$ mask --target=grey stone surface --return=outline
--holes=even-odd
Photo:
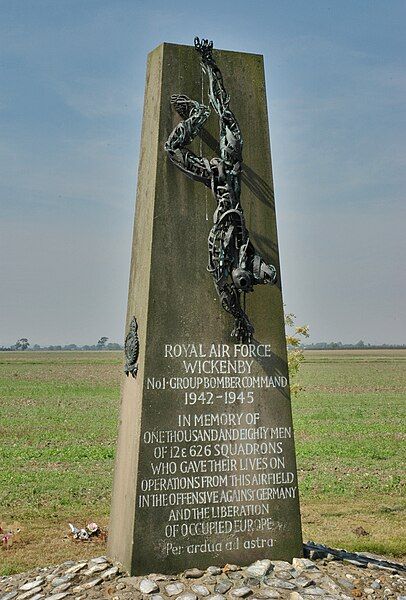
[[[101,562],[103,563],[90,564],[90,566],[84,573],[84,575],[89,576],[94,574],[95,573],[101,572],[105,570],[110,565],[106,562]]]
[[[52,592],[54,594],[61,593],[69,589],[73,584],[73,582],[68,582],[66,583],[61,585],[53,589]]]
[[[96,557],[91,559],[90,561],[91,563],[100,564],[106,563],[108,561],[107,557],[103,555],[103,556]]]
[[[184,577],[187,578],[198,578],[202,577],[205,573],[206,572],[202,570],[197,568],[191,568],[193,569],[189,569],[184,572]]]
[[[72,591],[76,593],[85,590],[92,588],[100,584],[102,581],[101,577],[98,577],[80,585],[75,587]]]
[[[299,571],[306,570],[311,570],[317,568],[315,564],[312,560],[304,558],[293,558],[292,563],[293,567]]]
[[[313,579],[309,579],[305,577],[297,577],[294,582],[297,585],[301,587],[307,587],[314,584],[315,583]]]
[[[37,586],[33,588],[32,588],[29,590],[22,593],[18,595],[17,600],[26,600],[36,594],[40,593],[42,590],[41,586]]]
[[[31,590],[36,587],[41,585],[45,582],[45,578],[39,578],[41,579],[36,579],[32,581],[30,581],[22,585],[19,589],[19,590],[23,592]]]
[[[118,567],[116,566],[114,566],[109,568],[100,574],[103,581],[113,578],[117,573],[118,571]]]
[[[224,579],[220,580],[216,585],[215,584],[214,591],[219,594],[224,594],[228,592],[232,586],[232,583],[229,581]]]
[[[180,582],[174,582],[165,586],[165,590],[167,595],[170,596],[174,596],[179,594],[183,592],[185,588],[184,584]]]
[[[199,596],[206,596],[210,595],[210,591],[209,590],[205,585],[199,584],[193,584],[191,587],[192,590]]]
[[[69,568],[67,569],[66,574],[74,574],[80,571],[86,567],[88,563],[84,562],[80,562],[82,563],[75,564]]]
[[[51,582],[52,587],[57,587],[68,582],[73,580],[75,578],[75,574],[73,573],[69,573],[59,577],[54,577]]]
[[[267,578],[265,581],[266,585],[282,589],[294,590],[296,587],[295,583],[281,579],[274,577],[276,578]]]
[[[207,415],[207,406],[197,402],[191,411],[185,404],[184,391],[167,386],[164,390],[148,385],[148,381],[184,376],[183,357],[164,358],[165,344],[195,343],[207,350],[214,344],[226,344],[233,350],[236,340],[230,337],[233,320],[221,307],[211,277],[207,272],[207,239],[214,209],[209,190],[184,176],[168,159],[163,149],[164,143],[179,119],[170,104],[171,93],[184,93],[193,98],[201,98],[202,76],[199,57],[192,47],[165,43],[149,54],[148,63],[129,292],[127,326],[134,314],[138,319],[140,347],[137,379],[126,378],[123,385],[119,435],[108,545],[108,556],[123,565],[131,574],[144,575],[150,572],[180,573],[189,568],[206,568],[214,562],[245,564],[266,558],[289,559],[300,554],[302,550],[293,435],[275,434],[272,442],[283,444],[284,469],[294,474],[291,497],[266,500],[272,522],[259,536],[263,545],[255,545],[259,531],[235,536],[237,516],[231,519],[234,525],[230,535],[213,529],[207,534],[192,526],[181,537],[175,526],[191,526],[193,519],[170,519],[171,508],[141,489],[141,481],[151,478],[151,464],[159,464],[153,454],[156,444],[146,442],[145,433],[172,430],[180,433],[179,416]],[[278,248],[263,62],[261,55],[216,50],[215,56],[223,73],[225,85],[244,138],[244,164],[241,201],[252,240],[267,261],[279,268]],[[270,356],[253,358],[252,375],[261,377],[275,375],[286,377],[288,373],[281,287],[277,286],[258,286],[247,298],[247,309],[255,328],[255,340],[270,347]],[[255,410],[260,416],[260,426],[291,428],[292,422],[288,387],[255,388]],[[217,152],[218,120],[213,112],[200,138],[190,146],[193,151],[211,156]],[[212,392],[223,397],[210,409],[216,413],[225,412],[225,389],[215,385]],[[216,512],[196,521],[222,523]],[[194,458],[188,453],[185,458],[171,457],[178,465],[181,460],[192,463]],[[184,503],[180,497],[177,507],[185,509],[195,507]],[[203,501],[197,508],[206,508],[212,503]],[[225,545],[239,537],[241,544]],[[242,472],[239,464],[230,474]],[[206,193],[209,217],[206,221]],[[253,543],[248,547],[241,543],[246,540]],[[164,471],[159,477],[170,478]],[[169,458],[162,461],[166,469]]]
[[[262,559],[264,560],[259,560],[252,564],[247,567],[246,573],[251,576],[260,577],[264,576],[274,567],[269,559]]]
[[[95,600],[108,597],[112,600],[170,600],[164,586],[176,584],[176,591],[171,600],[207,600],[216,596],[221,600],[231,600],[243,597],[244,592],[239,593],[239,588],[246,587],[253,591],[247,596],[248,600],[298,600],[300,596],[303,600],[350,600],[354,598],[373,600],[394,600],[406,595],[406,577],[402,574],[389,573],[385,570],[367,569],[360,569],[355,565],[346,565],[341,562],[323,560],[314,565],[319,568],[304,570],[289,581],[284,580],[271,574],[262,578],[247,577],[247,568],[229,573],[240,573],[244,579],[233,583],[222,572],[216,576],[208,574],[198,581],[179,574],[178,578],[157,573],[144,577],[125,577],[114,564],[108,563],[107,567],[95,581],[94,575],[85,575],[85,568],[78,571],[73,578],[58,587],[52,586],[53,580],[63,578],[72,566],[72,560],[57,567],[32,570],[32,572],[0,577],[0,600],[18,600],[25,594],[24,600],[42,600],[46,597],[52,600],[59,597],[73,598],[77,600]],[[150,580],[152,585],[157,586],[156,592],[144,593],[140,591],[142,580]],[[219,583],[226,581],[231,587],[223,595],[210,591]],[[280,584],[284,587],[270,587],[265,584],[268,579],[276,585]],[[287,589],[286,584],[297,584],[298,590]],[[111,578],[104,581],[101,577],[112,570]],[[209,578],[212,582],[210,586],[202,583],[204,577]],[[248,586],[245,582],[248,578],[258,584]],[[163,581],[160,592],[157,583],[158,581]],[[97,564],[89,560],[87,566]],[[298,574],[293,567],[289,572]]]
[[[139,589],[142,593],[147,594],[158,591],[159,587],[156,582],[150,579],[145,578],[140,581],[139,585]]]
[[[238,598],[244,598],[252,594],[252,589],[246,586],[236,588],[231,591],[231,595]]]
[[[288,580],[293,579],[294,575],[291,572],[283,570],[279,570],[275,573],[277,573],[277,577],[281,579]]]
[[[11,591],[0,597],[0,600],[13,600],[18,594],[18,592],[16,591]]]
[[[234,571],[236,572],[227,572],[227,577],[232,580],[235,581],[242,580],[244,577],[243,573],[239,571]]]
[[[304,588],[301,592],[302,595],[318,596],[322,596],[326,595],[326,591],[319,587],[310,587],[308,588]]]
[[[243,584],[249,587],[256,587],[260,585],[260,579],[256,577],[247,577],[243,579]]]
[[[193,593],[189,592],[185,592],[183,593],[177,597],[177,600],[197,600],[197,595]]]
[[[341,586],[349,590],[354,589],[355,586],[354,586],[353,582],[346,578],[340,578],[338,582]]]

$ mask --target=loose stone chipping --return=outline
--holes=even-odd
[[[220,580],[214,588],[215,592],[222,595],[229,591],[232,586],[231,582],[227,580]]]
[[[327,591],[323,589],[318,587],[308,587],[310,588],[303,589],[301,592],[302,595],[321,596],[325,596]]]
[[[33,595],[37,594],[41,592],[41,587],[39,586],[34,588],[33,588],[17,596],[17,600],[26,600],[33,596]]]
[[[156,583],[156,582],[150,579],[142,579],[139,585],[139,589],[142,593],[147,594],[149,594],[153,592],[159,591],[159,587]]]
[[[295,581],[297,585],[304,588],[313,585],[315,585],[315,581],[312,579],[308,579],[305,577],[300,576],[296,578]]]
[[[87,566],[87,562],[84,562],[76,564],[69,568],[68,569],[66,572],[66,574],[74,574],[85,568]]]
[[[165,588],[166,594],[171,597],[180,594],[185,588],[184,584],[179,582],[174,582],[176,583],[168,584]]]
[[[45,581],[44,577],[39,579],[36,579],[23,585],[19,588],[19,591],[23,591],[22,592],[31,590],[37,587],[42,585]]]
[[[252,594],[252,589],[248,587],[241,587],[231,591],[232,596],[239,598],[244,598]]]
[[[273,567],[271,561],[267,559],[259,560],[249,566],[246,571],[247,574],[254,577],[262,577],[268,574]]]
[[[189,592],[187,592],[182,594],[177,597],[177,600],[197,600],[197,595],[193,593]]]
[[[205,585],[199,584],[193,584],[191,587],[191,588],[198,596],[202,596],[204,597],[210,595],[210,591],[209,590]]]
[[[102,581],[101,577],[98,577],[81,585],[77,586],[71,590],[75,593],[78,593],[96,586]]]
[[[242,582],[245,586],[253,588],[258,587],[260,584],[260,579],[259,579],[256,577],[246,577]]]
[[[84,575],[88,576],[103,571],[108,568],[109,564],[105,562],[101,563],[97,563],[92,566],[84,572]]]
[[[195,568],[191,569],[189,569],[185,571],[184,576],[186,578],[198,578],[202,577],[205,573],[205,572],[199,569]]]
[[[272,579],[268,577],[265,581],[266,585],[277,588],[282,589],[293,590],[297,587],[296,584],[282,579],[276,578]]]
[[[219,567],[215,566],[209,566],[207,570],[207,573],[211,575],[217,575],[221,574],[222,570]]]
[[[103,555],[104,556],[101,556],[93,558],[89,561],[90,563],[101,564],[108,562],[109,562],[107,557]]]
[[[118,572],[119,570],[117,566],[113,566],[102,573],[101,576],[102,580],[105,581],[112,579]]]
[[[49,567],[7,577],[0,577],[0,600],[63,600],[94,600],[105,598],[113,600],[209,600],[237,600],[242,597],[251,600],[355,600],[406,600],[406,579],[403,571],[396,574],[393,570],[363,567],[334,560],[313,561],[298,559],[291,564],[284,561],[260,561],[241,569],[237,565],[235,569],[213,567],[206,570],[191,570],[195,576],[186,577],[186,572],[177,577],[157,573],[144,577],[126,577],[117,567],[101,557],[95,560],[74,562],[70,561],[56,567]],[[270,570],[264,575],[259,575],[259,564],[265,570],[270,562]],[[103,566],[103,570],[94,572],[93,568],[98,565]],[[197,572],[202,573],[197,581]]]
[[[223,572],[228,573],[226,572],[231,572],[240,571],[241,569],[241,567],[237,565],[233,564],[226,564],[223,569]]]
[[[244,577],[243,573],[239,571],[240,572],[231,572],[227,573],[228,578],[234,581],[242,580]]]
[[[56,577],[51,580],[51,583],[52,587],[58,587],[73,580],[75,578],[75,574],[72,573],[68,573],[61,577]]]
[[[314,562],[309,559],[303,558],[293,558],[292,562],[292,566],[296,569],[301,571],[304,570],[313,569],[317,568]],[[289,563],[287,563],[289,566],[290,567]]]
[[[297,575],[297,574],[296,570],[292,570],[292,572],[288,571],[280,570],[276,572],[279,579],[289,580],[294,578],[293,577]]]

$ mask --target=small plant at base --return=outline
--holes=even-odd
[[[296,316],[292,313],[285,313],[285,326],[291,330],[286,335],[286,339],[288,358],[288,366],[290,381],[290,388],[292,395],[297,395],[303,388],[299,384],[294,382],[304,358],[304,353],[303,348],[300,347],[302,340],[309,337],[309,326],[305,325],[299,326],[295,326]]]

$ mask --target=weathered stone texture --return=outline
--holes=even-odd
[[[207,238],[215,206],[210,191],[201,184],[189,180],[170,163],[163,149],[164,142],[178,120],[169,102],[172,93],[184,93],[193,98],[207,101],[207,83],[203,81],[199,59],[193,47],[163,44],[149,54],[148,63],[129,292],[127,325],[134,314],[139,324],[140,351],[138,379],[127,378],[123,385],[120,424],[111,520],[109,531],[109,556],[120,562],[133,574],[180,571],[193,566],[204,568],[217,563],[248,563],[265,557],[290,560],[302,553],[302,546],[298,497],[266,502],[275,525],[274,531],[263,535],[259,532],[242,534],[238,549],[235,535],[229,536],[234,543],[233,549],[210,552],[186,553],[187,544],[201,544],[205,539],[213,543],[228,536],[218,535],[165,538],[163,531],[168,522],[169,508],[137,507],[137,499],[141,492],[141,479],[150,476],[153,446],[143,442],[144,432],[178,427],[177,418],[180,413],[235,412],[259,412],[262,425],[269,427],[292,427],[289,387],[255,390],[255,405],[225,406],[219,402],[214,406],[187,407],[184,403],[184,393],[178,389],[147,390],[147,379],[152,377],[167,378],[181,373],[182,361],[164,359],[163,348],[166,343],[201,343],[206,347],[212,343],[234,344],[229,335],[233,325],[231,316],[221,309],[207,266]],[[263,61],[260,55],[218,51],[215,55],[231,98],[231,106],[240,124],[244,141],[244,165],[241,200],[253,243],[264,258],[279,269],[279,263]],[[255,340],[271,345],[271,357],[254,360],[254,375],[288,376],[281,288],[280,282],[276,287],[258,286],[246,298],[247,311],[255,327]],[[211,157],[217,154],[218,122],[214,110],[200,138],[194,141],[192,147],[196,153]],[[284,470],[295,474],[293,485],[297,485],[293,436],[283,441]],[[258,535],[263,538],[274,536],[276,544],[271,548],[256,548],[253,541]],[[167,540],[185,548],[178,553],[165,553],[164,546]],[[244,538],[253,542],[248,550],[241,547]]]

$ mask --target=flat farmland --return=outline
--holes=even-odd
[[[112,483],[115,443],[117,431],[122,360],[121,352],[0,352],[0,524],[22,528],[18,541],[8,549],[0,548],[0,575],[21,571],[36,566],[102,554],[105,549],[104,543],[73,542],[68,536],[68,521],[81,527],[93,520],[103,527],[107,526]],[[406,351],[364,351],[308,351],[300,373],[300,383],[304,389],[293,401],[293,406],[304,538],[349,549],[366,550],[394,556],[406,555],[404,482],[406,389]]]
[[[406,351],[398,350],[308,351],[300,373],[300,382],[304,389],[293,402],[293,409],[303,520],[304,538],[348,549],[369,551],[388,555],[401,556],[406,554],[405,450],[406,426]],[[358,535],[354,531],[363,528],[368,535]]]

